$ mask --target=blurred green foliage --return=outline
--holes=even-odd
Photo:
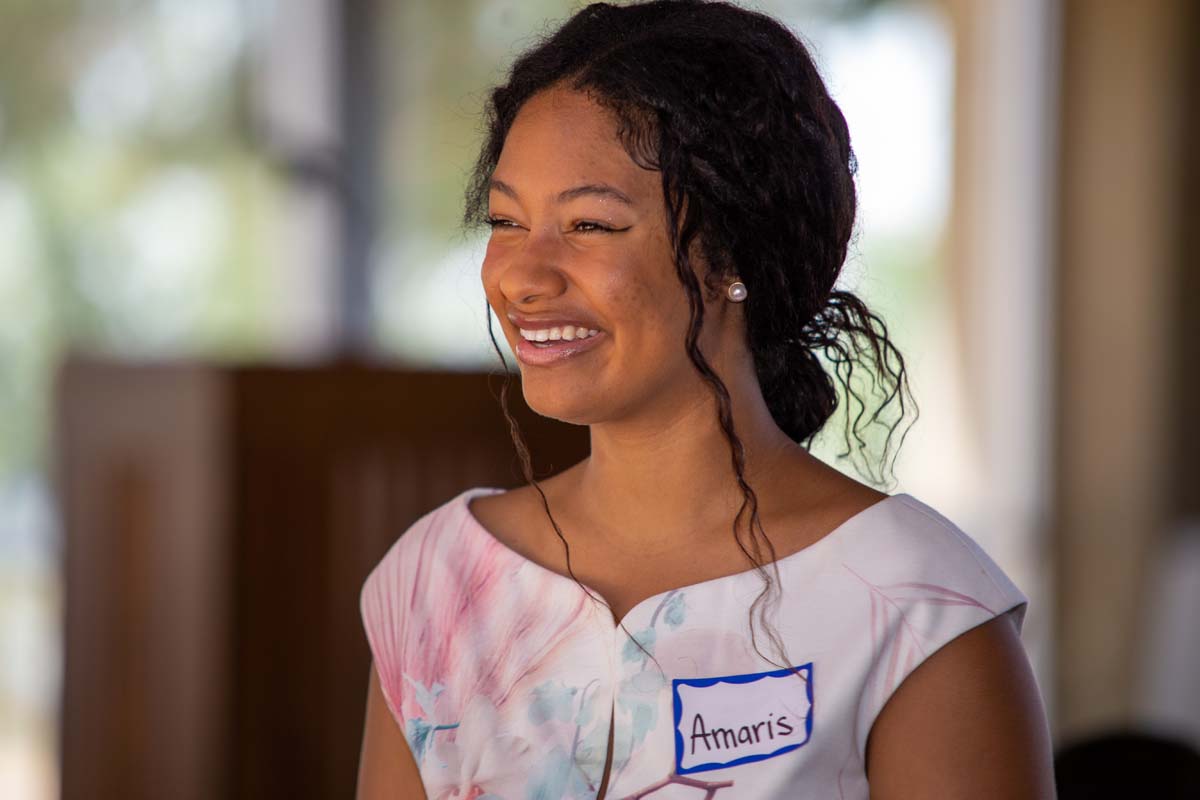
[[[249,31],[241,2],[106,2],[9,0],[0,27],[0,302],[11,312],[0,318],[0,477],[45,468],[49,392],[55,366],[67,347],[132,355],[233,354],[261,349],[265,338],[267,217],[276,182],[243,132],[244,78]]]

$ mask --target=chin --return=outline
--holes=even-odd
[[[555,381],[534,377],[526,381],[523,374],[522,379],[523,396],[527,406],[538,415],[574,425],[590,425],[602,419],[604,415],[597,399],[605,395],[593,385],[575,386],[556,385]]]

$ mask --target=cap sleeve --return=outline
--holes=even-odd
[[[899,504],[870,550],[860,554],[858,576],[869,597],[872,641],[872,661],[860,700],[857,742],[860,756],[865,756],[866,739],[876,718],[901,683],[928,657],[961,634],[1008,612],[1020,632],[1029,600],[975,540],[931,507],[909,495],[898,495]]]
[[[360,612],[363,626],[384,699],[401,731],[406,731],[406,723],[401,712],[400,689],[403,678],[401,663],[401,643],[404,639],[404,626],[407,616],[401,612],[402,588],[399,581],[402,536],[390,548],[365,579],[360,592]]]

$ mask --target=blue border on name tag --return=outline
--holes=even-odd
[[[810,741],[813,724],[813,663],[809,662],[795,667],[751,674],[692,679],[678,678],[672,680],[675,751],[675,770],[677,774],[687,774],[725,768],[772,758],[799,748]],[[683,736],[679,729],[683,710],[678,688],[682,685],[704,688],[720,683],[739,684],[751,683],[766,678],[793,676],[796,671],[805,673],[808,712],[805,718],[805,737],[803,741],[786,745],[772,752],[748,755],[728,762],[707,762],[688,768],[681,767],[684,748]]]

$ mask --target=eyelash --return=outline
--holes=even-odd
[[[592,226],[579,232],[586,233],[594,233],[598,232],[605,233],[612,233],[622,229],[615,229],[590,221],[580,221],[576,227],[583,225]],[[500,218],[492,217],[487,217],[485,220],[486,224],[493,229],[500,227],[507,227],[511,221]]]

